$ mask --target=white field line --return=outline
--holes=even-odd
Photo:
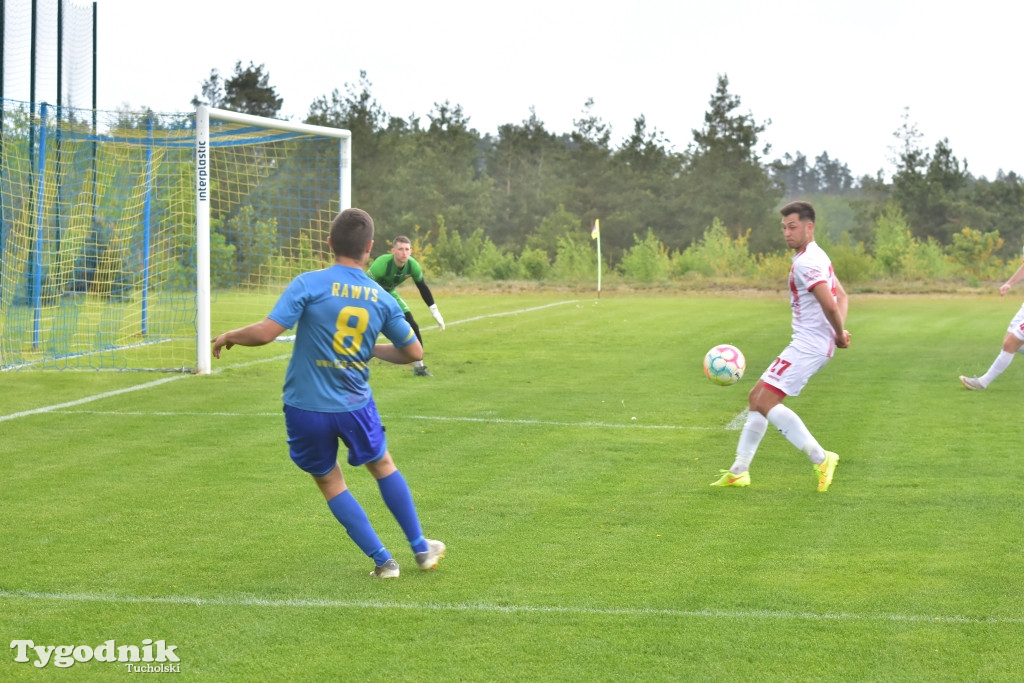
[[[585,428],[620,428],[654,430],[686,430],[709,431],[722,429],[718,427],[687,425],[647,425],[634,422],[624,423],[613,423],[589,421],[575,422],[522,419],[406,415],[392,415],[382,414],[382,419],[389,420],[403,419],[445,422],[464,422],[494,424],[506,424],[520,426],[551,426]],[[188,411],[136,411],[58,410],[58,414],[83,414],[113,416],[201,417],[206,416],[247,418],[252,417],[264,417],[283,418],[282,411],[249,413]]]
[[[947,624],[1010,625],[1024,624],[1024,618],[1008,617],[979,618],[942,615],[829,613],[759,610],[682,609],[637,607],[631,608],[612,608],[573,606],[496,605],[485,603],[452,603],[294,599],[268,599],[255,596],[220,596],[210,597],[174,596],[143,596],[78,593],[59,593],[0,590],[0,598],[9,600],[96,602],[118,604],[152,604],[227,607],[326,609],[407,610],[435,612],[470,612],[491,613],[592,615],[596,616],[694,618],[781,621],[866,621]]]
[[[107,398],[121,394],[151,388],[169,382],[193,376],[191,375],[176,375],[173,376],[117,390],[86,397],[65,403],[57,404],[0,416],[0,422],[43,413],[47,413]],[[526,313],[567,304],[576,303],[580,300],[568,300],[539,306],[478,316],[448,323],[448,325],[455,325],[488,318]],[[261,363],[287,359],[289,355],[282,355],[268,358],[222,366],[213,371],[217,372],[229,368],[238,368]]]
[[[489,318],[506,316],[510,315],[514,315],[541,310],[549,308],[569,304],[577,303],[581,300],[568,300],[512,311],[483,315],[446,323],[446,327],[472,322]],[[425,329],[433,329],[431,328],[422,328]]]
[[[581,300],[567,300],[518,310],[482,315],[446,323],[446,327],[458,325],[485,319],[519,314],[536,311],[568,304],[577,303]],[[274,340],[278,342],[291,342],[295,339],[294,335],[282,335]],[[435,324],[430,326],[421,326],[421,330],[430,330],[439,329],[438,325]]]
[[[125,388],[102,393],[68,402],[5,415],[0,415],[0,422],[43,413],[55,412],[63,409],[111,397],[121,394],[149,388],[185,378],[189,375],[176,375],[173,376]]]
[[[0,416],[0,422],[43,413],[49,413],[64,412],[64,409],[127,393],[150,388],[174,381],[194,377],[185,373],[176,375],[116,390],[105,392],[64,403],[41,407],[34,409]],[[276,360],[287,359],[288,355],[274,357],[236,364],[229,366],[234,368],[247,366]],[[220,368],[213,371],[219,372]]]
[[[727,430],[737,431],[742,430],[750,410],[745,408],[731,420],[725,428]]]
[[[401,419],[458,422],[473,422],[495,424],[582,427],[619,428],[660,430],[716,430],[718,427],[712,427],[685,425],[647,425],[634,422],[624,423],[612,423],[588,421],[574,422],[551,421],[524,419],[481,418],[465,417],[453,417],[406,415],[400,417]],[[399,420],[399,415],[391,417]]]

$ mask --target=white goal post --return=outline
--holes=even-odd
[[[215,174],[218,148],[260,144],[270,139],[328,138],[338,140],[338,187],[336,211],[351,207],[351,135],[348,130],[263,118],[199,105],[196,109],[195,122],[196,263],[197,331],[197,373],[208,374],[212,368],[211,337],[211,202],[212,194],[225,188],[218,187],[221,181]],[[211,134],[211,122],[224,124]],[[253,162],[258,164],[267,160],[260,159]]]
[[[200,106],[193,112],[101,111],[0,100],[0,336],[0,372],[27,370],[82,370],[210,373],[212,333],[245,325],[265,317],[288,282],[302,272],[327,267],[333,260],[326,243],[332,217],[351,204],[351,136],[347,130],[262,118]],[[280,354],[271,348],[249,355]]]

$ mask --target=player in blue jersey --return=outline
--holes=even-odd
[[[213,341],[213,356],[219,359],[222,350],[237,345],[258,346],[270,343],[290,328],[297,326],[293,352],[285,374],[283,400],[290,455],[295,464],[312,476],[327,501],[327,505],[357,546],[376,563],[371,577],[398,578],[399,565],[379,539],[362,507],[349,492],[337,459],[339,440],[346,445],[350,466],[364,465],[377,482],[384,502],[395,517],[411,545],[418,566],[425,571],[435,569],[446,548],[443,542],[424,538],[409,487],[387,449],[385,434],[368,382],[371,357],[402,365],[422,358],[422,346],[394,299],[363,271],[373,245],[374,225],[369,213],[355,208],[343,211],[332,222],[328,244],[335,255],[335,264],[327,269],[304,273],[291,282],[265,320],[218,335]],[[392,343],[376,343],[380,333]]]

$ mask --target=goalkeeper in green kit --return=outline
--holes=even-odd
[[[394,297],[419,341],[423,344],[421,333],[406,302],[395,292],[397,286],[410,277],[416,285],[424,302],[429,308],[441,331],[445,330],[445,324],[429,288],[425,282],[422,267],[411,255],[411,242],[408,237],[398,236],[393,241],[390,253],[384,254],[375,259],[370,266],[368,273],[369,277],[379,284]],[[421,360],[415,362],[413,370],[416,376],[433,376]]]

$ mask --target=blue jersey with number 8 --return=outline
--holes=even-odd
[[[417,339],[394,298],[358,268],[335,265],[327,269],[304,273],[291,282],[267,317],[288,329],[297,326],[293,352],[285,375],[283,402],[287,405],[315,412],[350,412],[364,407],[372,397],[369,381],[369,364],[378,335],[382,334],[399,348],[412,344]]]

